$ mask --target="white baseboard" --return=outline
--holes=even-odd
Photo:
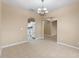
[[[73,46],[65,43],[59,42],[56,43],[62,45],[69,47],[74,48],[79,50],[79,47]]]
[[[14,43],[2,46],[1,47],[2,49],[5,48],[17,45],[22,44],[27,42],[31,42],[27,40],[27,41],[16,42]],[[40,37],[36,38],[36,40],[44,39],[42,38],[44,37]]]
[[[12,44],[1,46],[2,49],[5,48],[17,45],[22,44],[28,42],[26,41],[20,41],[22,42],[17,42]]]
[[[2,49],[9,47],[14,46],[21,44],[28,42],[30,42],[28,40],[26,41],[16,42],[14,43],[2,46],[1,45],[0,56],[1,56]],[[35,40],[39,40],[44,38],[43,37],[39,37]]]

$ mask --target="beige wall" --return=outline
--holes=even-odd
[[[27,26],[26,28],[27,24],[27,21],[29,17],[34,17],[36,21],[37,25],[35,26],[37,27],[36,31],[36,35],[39,35],[41,32],[40,27],[41,29],[41,24],[39,19],[37,15],[35,13],[25,10],[23,10],[19,8],[10,6],[11,5],[7,5],[3,3],[2,6],[2,46],[3,46],[15,43],[23,41],[27,41],[28,40],[27,37]],[[38,28],[38,26],[39,26],[39,27]]]
[[[40,38],[42,38],[44,33],[44,24],[42,20],[43,20],[43,18],[39,16],[35,16],[36,18],[36,33],[37,39]]]
[[[62,8],[56,10],[49,14],[47,15],[49,16],[53,16],[57,18],[57,27],[58,25],[57,30],[57,38],[58,42],[60,42],[68,44],[74,46],[79,47],[79,2],[73,4],[72,5],[66,6]]]
[[[0,56],[1,54],[1,0],[0,1]]]

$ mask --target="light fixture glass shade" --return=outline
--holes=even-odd
[[[38,15],[40,12],[41,11],[37,11]]]
[[[45,13],[48,13],[48,11],[45,11]]]
[[[41,9],[42,8],[38,8],[39,12]]]
[[[38,8],[37,11],[38,14],[43,15],[47,14],[48,12],[47,8]]]
[[[40,15],[44,15],[48,13],[48,12],[47,8],[44,8],[44,0],[41,0],[42,4],[42,7],[37,9],[37,13]]]
[[[38,7],[37,13],[40,13],[41,11],[40,7],[39,9]]]
[[[47,8],[43,8],[43,10],[47,10]]]

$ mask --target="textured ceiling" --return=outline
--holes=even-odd
[[[33,9],[37,10],[37,8],[41,7],[41,0],[1,0],[5,3],[13,6],[17,6],[23,8],[27,10]],[[46,0],[44,1],[44,5],[47,9],[48,8],[49,11],[62,7],[75,2],[79,1],[79,0]]]

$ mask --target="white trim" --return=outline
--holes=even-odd
[[[2,49],[5,48],[17,45],[22,44],[28,42],[26,41],[20,41],[22,42],[17,42],[15,43],[2,46],[1,47]]]
[[[59,42],[56,43],[59,44],[69,47],[74,48],[79,50],[79,47],[73,46],[65,43]]]
[[[5,48],[17,45],[22,44],[30,41],[28,40],[26,41],[17,42],[10,44],[1,46],[2,49]],[[36,40],[39,40],[44,38],[42,37],[38,37],[40,38],[36,38]]]
[[[25,41],[17,42],[10,44],[1,46],[2,49],[5,48],[17,45],[22,44],[30,41],[28,40]],[[41,40],[45,38],[43,37],[40,37],[36,38],[36,40]]]

